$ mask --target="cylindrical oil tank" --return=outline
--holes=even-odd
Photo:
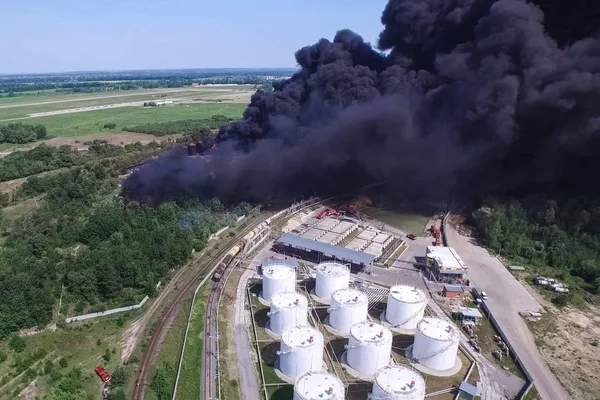
[[[354,324],[367,319],[368,309],[368,299],[364,292],[354,289],[347,288],[341,289],[334,292],[331,297],[331,304],[328,309],[329,315],[329,325],[338,331],[348,335],[350,329]]]
[[[294,292],[296,283],[296,273],[295,268],[287,264],[270,263],[267,267],[263,269],[263,279],[262,298],[267,301],[270,302],[273,295],[279,292]]]
[[[276,334],[281,335],[284,330],[296,326],[302,326],[307,325],[308,307],[308,302],[306,296],[297,292],[278,292],[272,296],[270,303],[270,310],[268,314],[270,318],[269,328]]]
[[[345,400],[345,389],[340,379],[336,376],[324,371],[318,372],[308,372],[298,377],[294,386],[294,395],[293,400]]]
[[[350,271],[348,267],[342,264],[333,262],[325,262],[317,265],[316,279],[315,294],[320,298],[329,300],[332,294],[337,290],[349,287]]]
[[[392,344],[392,334],[389,329],[380,324],[367,321],[363,321],[353,325],[350,329],[350,334],[348,343],[346,347],[347,362],[350,367],[362,374],[373,375],[380,369],[389,364]]]
[[[376,372],[372,392],[370,398],[374,400],[423,400],[425,396],[425,382],[422,376],[415,370],[406,366],[400,365],[393,365],[384,367]]]
[[[385,316],[386,321],[394,327],[409,330],[415,330],[419,321],[423,318],[424,313],[427,303],[427,297],[423,291],[413,287],[404,285],[397,285],[390,288]]]
[[[293,379],[307,372],[314,372],[323,370],[323,358],[324,342],[322,334],[312,326],[297,326],[284,330],[281,336],[281,340],[280,351],[278,351],[279,359],[279,367],[282,373]]]
[[[455,325],[447,321],[438,318],[426,317],[418,323],[412,350],[412,359],[420,364],[432,369],[441,371],[450,369],[454,366],[457,354],[459,343],[460,333]]]

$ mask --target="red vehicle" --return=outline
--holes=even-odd
[[[408,234],[407,237],[408,238],[411,240],[415,240],[416,239],[416,235],[412,234]]]
[[[334,209],[329,209],[327,212],[327,216],[339,216],[341,215],[340,212],[339,212]]]
[[[110,381],[111,377],[108,373],[103,367],[99,366],[98,365],[95,369],[96,374],[99,376],[104,383]]]
[[[319,213],[316,218],[319,219],[321,219],[325,217],[327,213],[327,211],[323,211]]]

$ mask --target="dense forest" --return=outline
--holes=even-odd
[[[222,115],[214,115],[209,119],[187,120],[175,121],[142,125],[133,127],[125,127],[123,130],[131,132],[151,134],[155,136],[163,136],[168,135],[181,134],[200,140],[204,138],[208,134],[210,134],[210,130],[218,129],[222,125],[232,122],[233,118],[228,118]]]
[[[531,266],[541,273],[552,274],[556,277],[595,294],[600,294],[600,202],[581,197],[573,198],[557,197],[553,198],[542,195],[534,195],[519,200],[513,199],[489,199],[473,215],[475,223],[487,245],[495,252],[513,261]]]
[[[128,203],[118,196],[119,175],[126,166],[134,163],[144,150],[153,152],[152,148],[140,145],[125,149],[103,143],[95,143],[83,163],[51,175],[29,178],[18,190],[16,197],[20,200],[36,197],[38,206],[34,211],[26,215],[0,214],[0,231],[4,239],[0,251],[0,295],[4,300],[0,305],[0,339],[21,328],[47,324],[52,319],[52,311],[62,293],[62,314],[95,310],[137,302],[146,294],[152,294],[157,281],[168,279],[170,269],[179,267],[189,258],[193,249],[199,250],[204,247],[210,234],[233,221],[236,217],[249,211],[248,205],[242,205],[228,212],[216,198],[203,202],[191,199],[178,203],[166,203],[154,208],[134,203]]]
[[[33,124],[14,123],[6,125],[0,125],[0,143],[7,143],[22,144],[32,142],[46,138],[47,132],[46,127],[40,124],[32,125]]]

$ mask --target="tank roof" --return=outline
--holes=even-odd
[[[377,372],[375,378],[377,385],[386,392],[392,394],[401,394],[406,395],[414,393],[425,392],[425,383],[423,377],[413,369],[398,365],[385,367]]]
[[[448,341],[456,340],[458,333],[456,326],[449,322],[438,318],[426,317],[420,321],[417,326],[418,330],[424,335],[435,340]]]
[[[275,280],[288,278],[295,277],[296,272],[294,268],[289,265],[281,263],[283,264],[271,264],[266,268],[263,269],[263,274],[268,277]]]
[[[349,271],[348,267],[342,264],[333,262],[327,262],[317,265],[317,271],[323,274],[331,276],[340,276],[349,275],[350,271]]]
[[[323,337],[321,333],[316,329],[311,326],[296,326],[285,330],[282,334],[281,340],[286,344],[291,347],[299,348],[306,347],[310,347],[318,343],[323,343]]]
[[[384,326],[380,324],[367,321],[363,321],[355,324],[350,328],[350,334],[356,339],[361,342],[380,343],[386,342],[392,340],[392,335],[390,330]]]
[[[271,299],[271,305],[280,308],[292,308],[300,306],[305,306],[308,304],[306,296],[300,293],[296,292],[278,292],[273,295]]]
[[[295,385],[295,392],[303,399],[342,399],[345,392],[344,386],[338,377],[327,372],[321,371],[323,372],[309,372],[304,374],[297,378]]]
[[[346,288],[335,291],[332,295],[332,300],[338,304],[349,305],[356,305],[364,303],[369,301],[366,294],[356,289]]]
[[[401,285],[397,285],[390,288],[390,294],[395,300],[406,303],[413,304],[424,302],[427,300],[425,293],[421,290],[411,286]]]

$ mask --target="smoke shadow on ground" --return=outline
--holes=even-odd
[[[362,400],[366,399],[368,394],[371,392],[373,384],[369,382],[350,382],[347,388],[347,393],[346,400]]]
[[[264,363],[270,367],[274,367],[277,359],[278,359],[277,351],[280,349],[280,344],[277,342],[273,342],[261,348],[261,357]]]
[[[392,341],[392,352],[404,358],[405,358],[405,349],[409,346],[413,344],[414,340],[414,336],[410,335],[402,334],[394,334]]]
[[[265,308],[266,309],[261,309],[256,311],[254,314],[254,320],[258,327],[265,328],[269,320],[269,316],[267,314],[269,310]]]

